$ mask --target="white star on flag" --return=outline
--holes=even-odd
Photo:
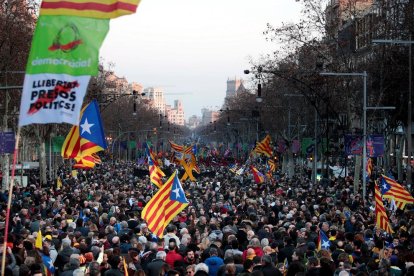
[[[328,241],[323,241],[322,246],[322,248],[328,248],[330,246],[330,242]]]
[[[171,191],[174,192],[176,194],[176,198],[179,198],[180,196],[180,192],[179,194],[180,190],[178,187],[175,189]]]
[[[81,134],[83,134],[85,131],[89,133],[90,134],[91,134],[91,130],[90,130],[93,125],[94,127],[94,124],[90,124],[88,123],[88,119],[86,118],[84,122],[81,126],[82,130]]]

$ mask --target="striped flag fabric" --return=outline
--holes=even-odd
[[[253,166],[250,166],[251,169],[253,174],[254,179],[257,184],[260,184],[264,182],[264,175]]]
[[[374,167],[372,158],[367,158],[366,169],[367,175],[367,179],[370,179],[372,174],[373,168]]]
[[[277,171],[276,170],[276,164],[274,160],[273,159],[269,159],[267,163],[268,167],[268,169],[266,173],[266,176],[270,179],[272,179],[273,175],[273,172]]]
[[[184,147],[184,146],[177,144],[172,141],[169,141],[171,148],[175,151],[179,152],[183,152],[185,148]]]
[[[121,258],[123,259],[123,264],[124,276],[129,276],[128,269],[128,265],[127,265],[125,257]]]
[[[121,16],[135,13],[140,1],[141,0],[68,0],[64,1],[58,0],[43,0],[41,6],[40,15],[67,15],[92,18],[107,19],[115,18]]]
[[[64,159],[75,159],[76,161],[75,168],[81,168],[85,169],[92,168],[98,163],[100,163],[100,160],[96,153],[107,148],[107,146],[99,112],[97,101],[95,99],[82,110],[81,119],[78,126],[74,126],[72,127],[63,144],[61,154]]]
[[[377,227],[386,231],[387,233],[392,234],[393,232],[392,228],[389,222],[389,220],[384,207],[382,199],[382,196],[379,188],[378,185],[375,185],[375,205],[376,225]]]
[[[96,153],[92,153],[91,155],[82,156],[75,158],[76,162],[73,166],[73,168],[78,169],[92,169],[97,164],[101,164],[102,162],[100,158]]]
[[[177,171],[175,171],[167,181],[145,206],[142,212],[141,217],[147,222],[149,230],[155,235],[160,238],[162,238],[164,234],[164,230],[173,218],[185,208],[187,207],[189,203],[178,177]]]
[[[390,200],[394,199],[396,205],[400,210],[404,209],[406,204],[414,204],[414,199],[410,193],[400,184],[394,179],[391,178],[384,175],[382,175],[381,181],[381,185],[380,187],[383,198],[389,199]]]
[[[267,135],[262,141],[257,143],[256,146],[253,151],[259,154],[262,154],[268,157],[271,157],[273,153],[273,151],[270,144],[271,143],[271,139],[270,135]]]
[[[150,181],[159,188],[163,185],[162,181],[162,177],[166,176],[165,175],[163,171],[161,170],[159,166],[155,164],[154,160],[152,159],[150,155],[148,155],[148,163],[149,167]]]

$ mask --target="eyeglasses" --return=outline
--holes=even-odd
[[[191,274],[193,272],[191,271],[186,271],[187,274]]]

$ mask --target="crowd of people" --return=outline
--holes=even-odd
[[[198,176],[196,181],[185,181],[182,185],[190,204],[166,228],[163,238],[156,237],[149,231],[147,223],[141,219],[141,211],[159,188],[150,183],[149,177],[135,173],[142,165],[124,162],[104,163],[92,170],[80,172],[76,177],[69,170],[61,169],[62,187],[57,188],[55,184],[45,187],[40,187],[38,178],[31,178],[27,187],[15,186],[12,200],[5,270],[6,275],[128,275],[146,275],[150,276],[171,275],[338,275],[414,275],[414,211],[410,205],[403,210],[388,212],[394,234],[387,233],[376,226],[374,191],[371,181],[365,199],[358,193],[354,193],[354,183],[351,177],[338,179],[333,178],[314,184],[304,175],[298,174],[291,179],[279,174],[273,181],[257,185],[249,175],[239,179],[226,167],[215,166],[207,167],[200,166],[205,173]],[[8,191],[1,195],[0,231],[4,234]],[[320,244],[320,230],[328,237],[329,243]],[[38,247],[39,235],[42,242]]]

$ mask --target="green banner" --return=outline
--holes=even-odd
[[[301,152],[303,156],[309,156],[314,154],[314,148],[315,144],[314,142],[314,138],[302,138],[301,145]],[[318,155],[323,154],[327,151],[327,147],[326,138],[322,138],[324,139],[319,139],[318,144]]]
[[[306,156],[313,155],[314,151],[314,139],[312,138],[302,138],[301,145],[301,152],[303,156]]]
[[[55,153],[60,153],[64,142],[65,138],[64,136],[57,136],[52,138],[52,151]]]
[[[31,74],[47,73],[66,74],[75,76],[86,75],[98,75],[99,50],[104,39],[109,29],[109,20],[105,19],[97,19],[81,17],[67,16],[41,16],[38,20],[32,43],[29,59],[26,69],[26,73]]]
[[[136,141],[128,141],[128,148],[131,149],[136,149]]]

